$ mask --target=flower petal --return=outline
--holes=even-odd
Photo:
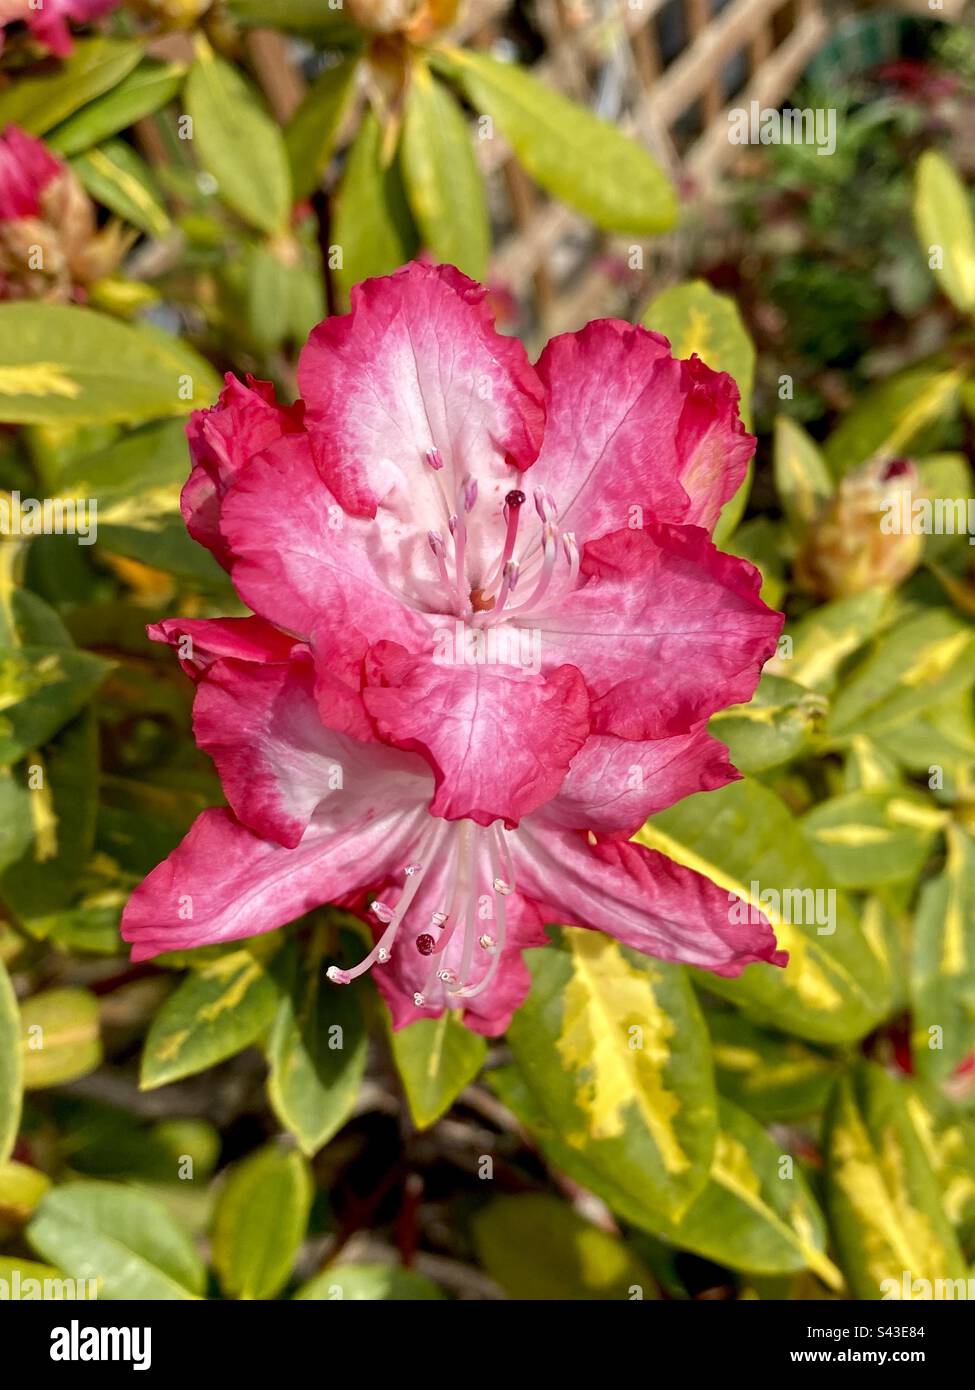
[[[534,818],[524,821],[511,840],[519,890],[536,901],[545,919],[597,929],[646,954],[670,961],[699,966],[725,977],[736,977],[749,963],[759,961],[785,966],[787,954],[777,950],[773,931],[767,921],[741,923],[731,920],[729,894],[701,875],[633,842],[611,841],[591,844],[581,832],[557,830]]]
[[[680,368],[663,336],[611,319],[592,322],[579,332],[561,335],[549,341],[536,366],[546,393],[546,428],[542,447],[529,479],[531,487],[542,487],[554,496],[562,528],[576,533],[580,543],[629,525],[637,507],[664,521],[682,521],[690,501],[679,479],[681,461],[677,448],[677,430],[683,403]]]
[[[380,504],[423,533],[443,526],[463,479],[470,474],[482,488],[512,486],[513,469],[524,469],[534,461],[541,443],[544,419],[541,388],[519,340],[498,334],[485,302],[487,290],[450,267],[413,262],[386,278],[369,280],[352,290],[352,313],[327,319],[312,332],[299,363],[299,383],[307,405],[306,421],[324,477],[347,511],[373,516]],[[441,468],[432,467],[426,458],[432,449]]]
[[[193,467],[180,499],[181,510],[188,530],[198,542],[208,548],[225,568],[229,568],[230,556],[219,526],[221,504],[227,489],[248,461],[283,435],[301,431],[302,406],[284,407],[278,404],[273,385],[248,376],[246,386],[228,372],[218,403],[211,408],[193,412],[186,427]]]
[[[370,652],[368,683],[362,697],[382,736],[398,747],[423,750],[433,768],[437,789],[430,811],[448,819],[470,818],[484,827],[499,818],[510,825],[555,794],[588,731],[588,695],[579,671],[567,664],[541,677],[506,666],[442,665],[431,659],[413,656],[394,643],[382,643]]]
[[[683,522],[713,531],[722,507],[737,491],[744,480],[748,463],[754,453],[756,441],[746,430],[739,416],[740,392],[733,378],[727,373],[713,371],[695,355],[681,363],[681,388],[684,400],[677,431],[677,452],[680,465],[680,481],[691,501]]]
[[[315,822],[296,848],[286,848],[257,836],[224,807],[203,811],[179,846],[135,889],[122,915],[121,936],[132,944],[132,960],[142,961],[166,951],[246,938],[291,922],[312,908],[342,899],[358,889],[385,879],[417,840],[428,817],[426,811],[377,813],[367,823],[348,826],[337,832]]]
[[[376,742],[364,743],[328,728],[321,722],[313,693],[314,675],[310,660],[268,667],[222,659],[213,665],[199,684],[192,713],[197,745],[214,759],[226,797],[239,819],[258,834],[293,848],[299,843],[313,815],[334,829],[367,820],[381,784],[383,812],[404,811],[428,801],[433,784],[423,759]]]
[[[591,736],[573,759],[567,776],[556,797],[536,813],[561,828],[593,830],[609,837],[627,839],[643,826],[647,818],[695,792],[713,790],[739,778],[740,774],[728,761],[728,749],[701,727],[686,734],[650,741],[637,741],[602,735]]]
[[[382,527],[344,512],[314,466],[308,437],[294,434],[281,439],[249,464],[226,494],[221,509],[221,533],[232,554],[231,576],[241,598],[267,621],[308,638],[320,625],[339,631],[351,611],[371,642],[400,636],[416,627],[426,635],[427,620],[404,603],[399,593],[409,574],[403,560],[403,547],[416,538],[409,528]],[[424,540],[422,561],[429,583],[437,582],[433,558]]]
[[[702,529],[649,523],[639,530],[622,530],[587,543],[580,568],[586,582],[530,621],[540,630],[543,669],[571,660],[581,670],[593,697],[593,730],[636,740],[660,738],[690,731],[717,710],[751,698],[763,665],[773,653],[784,617],[766,607],[757,594],[761,576],[748,562],[720,553]]]
[[[167,643],[175,649],[184,672],[195,680],[217,659],[227,657],[246,662],[265,663],[286,662],[302,645],[293,638],[258,617],[239,618],[191,619],[172,618],[148,626],[146,632],[152,640]]]

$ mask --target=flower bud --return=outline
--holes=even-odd
[[[845,597],[876,587],[892,589],[913,572],[921,558],[924,538],[909,531],[893,532],[880,524],[886,515],[899,514],[898,495],[918,490],[918,473],[913,463],[903,458],[875,458],[847,474],[808,532],[795,562],[795,579],[800,586],[826,600]]]
[[[116,268],[132,239],[116,222],[98,230],[93,205],[71,170],[58,159],[41,142],[11,124],[0,138],[0,300],[32,298],[59,301],[77,298],[89,283],[107,276]]]

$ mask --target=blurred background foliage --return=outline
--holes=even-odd
[[[97,545],[60,536],[0,537],[0,1277],[98,1276],[103,1298],[879,1298],[882,1280],[965,1278],[975,1253],[975,556],[966,535],[884,535],[879,518],[902,497],[973,498],[975,38],[962,26],[898,22],[881,62],[838,37],[810,68],[793,104],[839,108],[836,155],[794,145],[750,148],[738,177],[679,208],[660,159],[514,64],[454,42],[452,4],[308,0],[143,0],[117,10],[56,60],[15,27],[0,62],[0,118],[44,139],[90,200],[89,238],[112,232],[113,269],[41,284],[0,280],[0,488],[27,496],[98,498]],[[641,838],[772,915],[789,969],[754,965],[736,982],[649,960],[564,923],[531,959],[534,988],[506,1038],[489,1044],[450,1019],[418,1022],[394,1037],[368,980],[340,992],[323,987],[321,960],[355,950],[360,924],[330,909],[255,940],[128,965],[117,931],[125,897],[221,790],[190,735],[190,682],[143,634],[157,617],[240,612],[223,572],[184,534],[177,498],[188,467],[182,416],[215,398],[222,370],[254,371],[293,391],[296,353],[313,323],[344,305],[349,285],[423,251],[487,280],[502,320],[519,322],[519,306],[490,263],[498,225],[474,150],[488,116],[532,180],[606,232],[661,239],[642,269],[608,262],[605,312],[630,314],[736,378],[759,443],[753,475],[721,519],[722,544],[760,566],[767,602],[788,612],[786,633],[753,701],[713,720],[745,780],[654,816]],[[287,120],[246,36],[272,23],[293,42],[311,85]],[[832,933],[777,917],[757,888],[835,895]],[[531,6],[516,6],[508,49],[533,58]]]

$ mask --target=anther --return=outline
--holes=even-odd
[[[350,983],[350,978],[347,972],[334,965],[328,967],[326,974],[328,979],[334,983],[339,984],[346,984]]]
[[[388,905],[378,900],[370,904],[371,910],[379,921],[387,925],[393,920],[394,912]]]

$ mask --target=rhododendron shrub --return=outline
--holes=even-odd
[[[372,966],[398,1026],[451,1006],[479,1031],[502,1032],[530,985],[520,949],[544,943],[544,922],[571,922],[604,931],[643,952],[733,976],[756,959],[785,964],[765,919],[734,926],[719,887],[630,839],[651,813],[737,776],[705,724],[720,708],[749,699],[782,624],[760,599],[755,568],[715,549],[708,532],[742,480],[753,442],[739,422],[735,384],[696,360],[677,362],[664,337],[609,320],[551,342],[533,369],[518,341],[498,335],[484,307],[485,291],[451,268],[416,263],[357,289],[349,316],[327,320],[312,333],[298,369],[304,404],[283,408],[267,385],[229,380],[218,406],[190,422],[193,468],[182,498],[188,528],[225,566],[254,619],[161,623],[152,634],[177,645],[198,680],[193,732],[216,764],[232,811],[205,811],[182,846],[132,895],[122,923],[135,957],[245,937],[280,925],[323,903],[368,904],[376,945],[354,968],[330,967],[330,980],[345,985]],[[538,670],[517,661],[526,644],[539,650]]]

